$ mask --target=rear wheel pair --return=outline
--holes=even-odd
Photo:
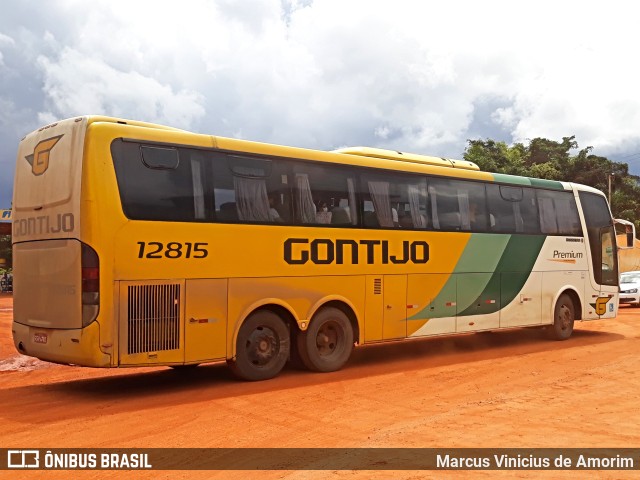
[[[243,379],[252,381],[269,379],[276,376],[282,369],[289,358],[291,349],[291,337],[289,328],[280,316],[271,311],[263,310],[251,315],[239,329],[236,346],[236,358],[228,362],[234,374]],[[353,330],[347,316],[338,308],[329,307],[321,309],[314,317],[307,330],[296,335],[295,352],[304,366],[313,371],[326,372],[339,370],[348,360],[354,345]]]

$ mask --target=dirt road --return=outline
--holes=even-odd
[[[175,371],[167,368],[104,370],[52,365],[17,355],[11,341],[11,297],[0,297],[0,446],[28,448],[275,447],[586,447],[640,447],[640,310],[624,308],[617,320],[579,323],[573,337],[565,342],[546,341],[539,330],[528,329],[423,340],[356,349],[350,363],[340,372],[322,375],[288,369],[273,381],[250,383],[235,381],[224,365],[202,366],[192,370]],[[578,472],[480,472],[386,471],[148,472],[102,472],[73,472],[73,478],[345,478],[495,478],[576,478]],[[591,478],[633,478],[638,472],[599,472]],[[25,478],[69,478],[68,472],[31,472]]]

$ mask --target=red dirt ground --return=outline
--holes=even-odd
[[[562,343],[546,340],[539,330],[527,329],[430,339],[358,348],[343,371],[322,375],[288,369],[271,381],[252,383],[235,381],[225,365],[205,365],[192,370],[175,371],[167,368],[109,370],[53,365],[17,354],[11,339],[12,298],[0,296],[0,446],[8,448],[303,447],[487,447],[492,448],[533,447],[640,447],[640,310],[622,307],[619,319],[578,323],[571,339]],[[416,478],[634,478],[638,472],[514,471],[260,471],[187,472],[43,471],[21,473],[20,478],[108,478],[222,478],[227,479]],[[14,472],[4,471],[0,477],[17,478]]]

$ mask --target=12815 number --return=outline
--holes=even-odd
[[[182,258],[206,258],[209,254],[207,247],[209,243],[199,242],[195,243],[187,242],[183,243],[179,242],[169,242],[165,244],[161,242],[136,242],[139,246],[138,254],[138,258],[160,259],[161,258],[175,259]]]

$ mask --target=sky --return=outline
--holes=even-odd
[[[475,1],[341,0],[46,0],[2,0],[0,19],[0,208],[10,208],[17,146],[23,135],[62,118],[98,114],[159,123],[201,133],[325,150],[354,146],[366,146],[461,159],[469,139],[491,139],[511,144],[539,137],[558,140],[574,134],[580,147],[592,146],[595,154],[630,164],[631,172],[640,175],[640,73],[638,23],[634,2],[579,0],[521,2],[492,0]]]

